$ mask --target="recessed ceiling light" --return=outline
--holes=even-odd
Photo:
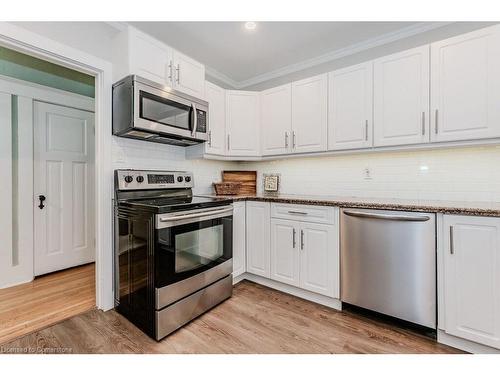
[[[250,30],[255,30],[257,26],[256,22],[250,21],[249,21],[244,24],[245,28],[245,29]]]

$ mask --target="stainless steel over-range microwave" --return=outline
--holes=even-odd
[[[172,144],[182,146],[187,146],[207,141],[208,102],[202,100],[164,86],[135,75],[129,75],[113,85],[113,134],[117,136],[139,139],[147,141]]]

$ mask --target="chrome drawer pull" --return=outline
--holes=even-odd
[[[289,210],[288,213],[291,214],[306,215],[309,213],[298,211],[293,211]]]

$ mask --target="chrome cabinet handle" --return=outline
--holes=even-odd
[[[368,141],[368,120],[365,120],[365,141]]]
[[[296,232],[295,228],[293,228],[292,239],[292,246],[295,250],[296,244]]]
[[[301,250],[304,250],[304,232],[301,228]]]
[[[176,82],[179,84],[180,82],[180,64],[177,64],[176,70],[177,74]]]
[[[450,230],[449,234],[450,238],[450,254],[453,255],[454,253],[454,227],[452,226],[450,226],[449,230]]]
[[[169,75],[168,77],[169,81],[172,81],[173,65],[172,61],[171,59],[168,65],[169,69]]]
[[[387,220],[404,221],[426,221],[430,220],[430,216],[413,216],[403,215],[383,214],[379,214],[367,212],[355,211],[343,211],[343,213],[349,216],[366,218],[381,219]]]
[[[422,135],[425,135],[425,113],[423,110],[422,115]]]
[[[212,146],[212,134],[210,129],[208,132],[208,142],[209,146]]]
[[[288,142],[289,144],[288,137],[289,137],[288,132],[285,132],[285,147],[287,150],[288,146]]]
[[[438,134],[438,109],[436,109],[435,112],[435,134]]]
[[[296,147],[296,134],[294,130],[292,133],[292,148],[295,149]]]
[[[305,215],[309,214],[307,212],[295,211],[289,210],[288,213],[291,214]]]
[[[228,134],[227,137],[227,149],[229,152],[230,148],[230,134]]]

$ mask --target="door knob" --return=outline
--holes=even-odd
[[[38,196],[40,203],[38,207],[41,209],[43,209],[45,206],[43,202],[47,199],[46,198],[44,195],[39,195],[39,198]]]

